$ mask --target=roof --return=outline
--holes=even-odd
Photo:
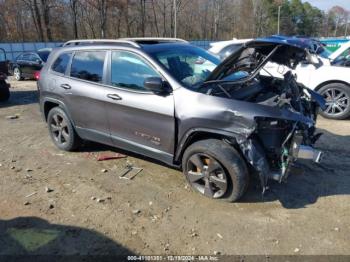
[[[172,43],[188,43],[188,42],[182,39],[176,38],[156,38],[152,37],[146,38],[147,37],[143,38],[131,38],[109,39],[80,39],[72,40],[68,41],[62,45],[63,47],[70,46],[92,45],[115,45],[113,44],[121,45],[126,45],[131,47],[140,48],[141,48],[141,45],[150,44]]]

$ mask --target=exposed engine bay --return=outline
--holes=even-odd
[[[232,99],[233,104],[237,101],[246,102],[245,106],[234,112],[242,123],[235,139],[228,141],[234,146],[238,147],[251,167],[259,174],[263,190],[267,189],[267,182],[270,177],[280,182],[286,179],[294,162],[298,159],[308,159],[318,163],[321,159],[322,152],[312,147],[321,135],[316,133],[315,125],[318,108],[325,105],[324,99],[318,94],[304,86],[297,83],[291,71],[286,72],[283,79],[279,79],[269,76],[259,74],[260,70],[265,70],[263,65],[270,61],[293,68],[302,60],[309,59],[307,50],[285,45],[265,45],[243,47],[241,51],[225,60],[213,73],[209,80],[202,84],[197,91],[207,95],[228,99]],[[242,125],[246,127],[246,136],[239,135],[242,131]]]

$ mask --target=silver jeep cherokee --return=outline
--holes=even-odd
[[[260,72],[268,62],[279,64],[282,68],[294,68],[299,62],[312,63],[312,54],[298,46],[271,38],[260,39],[247,43],[221,63],[217,58],[181,39],[151,38],[133,38],[116,40],[72,40],[52,52],[42,71],[38,82],[41,109],[52,139],[58,148],[68,151],[75,150],[83,139],[114,146],[159,160],[173,167],[181,168],[191,186],[197,191],[210,198],[236,201],[244,194],[251,174],[257,174],[264,192],[270,178],[281,182],[287,178],[296,159],[301,158],[320,162],[321,152],[312,147],[321,134],[315,134],[315,124],[318,108],[325,106],[324,98],[306,87],[298,85],[290,71],[285,73],[284,79],[278,79]]]

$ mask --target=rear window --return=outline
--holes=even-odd
[[[53,64],[51,69],[56,72],[63,74],[66,72],[67,66],[70,60],[71,54],[72,53],[63,53],[57,58]]]
[[[17,59],[19,60],[29,60],[31,54],[29,53],[25,53],[27,54],[24,54]]]
[[[70,75],[73,77],[94,82],[102,83],[104,59],[106,55],[106,51],[88,51],[86,52],[76,52],[73,58],[71,67],[71,71]]]

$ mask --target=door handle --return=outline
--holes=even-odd
[[[60,87],[64,89],[71,89],[71,86],[68,84],[61,84]]]
[[[122,99],[119,95],[115,94],[108,94],[107,97],[113,100],[122,100]]]

